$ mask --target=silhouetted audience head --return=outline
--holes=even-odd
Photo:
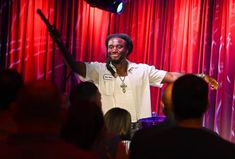
[[[61,105],[60,96],[60,92],[58,88],[55,84],[50,81],[42,80],[36,80],[38,81],[33,81],[25,84],[25,86],[20,90],[19,95],[17,101],[15,116],[17,120],[17,121],[26,120],[32,120],[30,121],[39,120],[58,120],[60,117],[60,109],[61,111],[60,103]]]
[[[0,144],[0,154],[1,158],[16,159],[20,158],[23,159],[27,158],[34,159],[32,158],[45,159],[53,158],[62,159],[81,159],[94,159],[99,158],[97,154],[93,151],[84,151],[78,148],[70,143],[65,142],[60,136],[61,125],[61,119],[60,115],[61,111],[61,104],[60,99],[61,94],[58,88],[55,84],[50,81],[42,80],[27,82],[20,91],[16,101],[15,115],[17,126],[17,132],[9,136],[6,143]]]
[[[0,72],[0,110],[6,110],[9,108],[9,104],[14,101],[15,101],[17,94],[19,90],[23,85],[24,84],[23,79],[20,73],[13,69],[7,69]]]
[[[70,96],[69,98],[71,103],[83,101],[95,102],[98,106],[101,106],[101,95],[97,87],[94,83],[87,81],[86,82],[82,82],[72,88],[70,92]]]
[[[111,109],[104,115],[104,117],[106,126],[108,131],[116,135],[119,135],[121,139],[125,140],[126,139],[130,139],[131,121],[131,117],[130,113],[126,110],[121,108],[116,107]]]
[[[184,119],[197,118],[201,118],[206,110],[207,110],[208,104],[208,84],[201,78],[191,74],[188,74],[181,77],[175,81],[173,88],[172,96],[174,107],[174,111],[176,119]]]
[[[71,105],[68,110],[67,119],[62,129],[62,134],[61,132],[62,138],[63,138],[67,141],[74,144],[83,149],[90,150],[95,142],[101,131],[104,127],[104,121],[103,114],[101,108],[95,103],[94,102],[82,101],[82,102],[74,104]]]

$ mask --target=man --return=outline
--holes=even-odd
[[[52,32],[55,30],[50,30],[52,37],[59,45],[62,51],[62,55],[66,62],[82,81],[90,80],[94,82],[99,89],[102,96],[102,108],[105,114],[109,109],[115,107],[119,107],[123,108],[127,110],[131,113],[132,122],[135,122],[139,119],[148,117],[152,116],[151,115],[150,86],[161,87],[163,83],[167,83],[175,81],[179,77],[183,75],[182,73],[174,72],[169,72],[162,70],[157,70],[154,66],[150,66],[146,64],[138,64],[131,62],[127,59],[128,55],[132,52],[133,46],[132,40],[128,35],[124,34],[112,34],[107,37],[106,42],[107,54],[107,58],[106,63],[93,62],[89,63],[87,62],[75,61],[71,54],[68,53],[63,45],[63,43],[55,37],[56,33]],[[207,75],[203,76],[206,81],[210,83],[212,88],[217,89],[218,85],[217,81]]]
[[[154,137],[155,134],[162,130],[170,128],[175,126],[175,122],[173,110],[172,95],[172,93],[173,83],[169,83],[164,90],[163,95],[161,101],[161,106],[163,107],[163,111],[166,116],[165,120],[162,122],[160,122],[157,124],[156,125],[141,129],[135,133],[131,141],[130,148],[130,157],[134,159],[134,158],[138,158],[138,156],[143,156],[145,155],[145,151],[149,148],[145,146],[148,141],[151,141]]]
[[[130,159],[150,159],[154,158],[163,159],[173,158],[190,159],[197,159],[202,158],[213,159],[218,158],[235,159],[235,145],[223,139],[217,134],[207,128],[203,127],[203,117],[208,107],[209,102],[208,99],[208,86],[206,82],[200,78],[192,74],[188,74],[181,77],[177,79],[174,83],[172,91],[172,97],[173,105],[172,110],[176,122],[176,126],[167,129],[163,129],[159,131],[152,132],[150,137],[145,139],[145,144],[140,145],[138,142],[132,143],[134,147],[134,144],[138,145],[139,151],[132,151],[133,149],[130,150]]]

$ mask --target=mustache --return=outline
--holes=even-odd
[[[111,55],[110,57],[110,53],[106,53],[106,61],[110,61],[112,64],[120,64],[125,57],[124,53],[123,55],[122,53],[118,60],[112,60]],[[108,62],[106,62],[106,63],[107,63]]]

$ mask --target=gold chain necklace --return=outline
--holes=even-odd
[[[125,93],[126,91],[127,85],[125,83],[125,77],[126,77],[125,75],[122,80],[122,77],[118,76],[122,83],[121,83],[120,87],[122,88],[122,92]]]

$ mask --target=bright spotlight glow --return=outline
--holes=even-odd
[[[125,5],[125,4],[124,0],[84,0],[89,4],[90,4],[91,7],[94,7],[104,10],[114,13],[121,14],[124,9]]]
[[[123,11],[124,7],[124,3],[122,2],[118,5],[117,10],[118,15],[119,14]]]

